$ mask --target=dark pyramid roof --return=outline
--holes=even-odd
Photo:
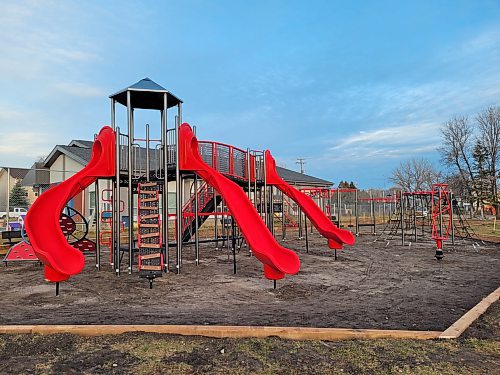
[[[153,91],[163,91],[163,92],[167,91],[167,90],[155,82],[150,79],[150,78],[147,77],[143,79],[130,86],[129,85],[129,89],[135,89]]]
[[[131,91],[131,100],[133,108],[163,110],[163,97],[166,92],[167,96],[167,101],[168,109],[183,102],[181,100],[161,86],[149,78],[145,78],[137,82],[110,96],[110,98],[127,107],[127,92]]]

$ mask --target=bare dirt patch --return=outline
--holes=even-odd
[[[171,273],[156,281],[153,290],[135,274],[115,276],[106,264],[101,272],[95,270],[93,257],[89,257],[84,272],[61,285],[61,296],[54,297],[54,288],[43,281],[43,269],[32,264],[13,265],[0,269],[2,304],[0,324],[201,324],[296,326],[427,330],[443,330],[500,285],[500,253],[498,245],[482,245],[478,248],[471,243],[462,243],[446,247],[444,260],[438,262],[434,257],[434,246],[431,242],[403,247],[394,242],[388,247],[384,241],[373,242],[375,237],[368,235],[358,237],[356,245],[341,252],[336,262],[324,239],[315,234],[310,236],[310,252],[306,254],[303,240],[296,240],[296,234],[290,234],[284,245],[296,250],[302,261],[300,273],[278,282],[278,288],[274,291],[271,282],[263,278],[261,264],[243,248],[237,255],[237,275],[232,274],[232,257],[224,250],[215,250],[212,245],[202,245],[200,266],[194,265],[194,248],[185,247],[182,275]]]

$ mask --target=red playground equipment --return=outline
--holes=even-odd
[[[45,265],[45,277],[48,281],[57,282],[66,280],[71,276],[80,273],[83,269],[85,262],[82,252],[69,244],[60,226],[60,217],[64,207],[72,198],[100,177],[110,177],[115,175],[115,140],[114,131],[109,127],[103,127],[93,145],[91,161],[85,168],[70,178],[40,195],[28,211],[25,224],[27,234],[36,255]]]
[[[214,188],[225,200],[229,209],[241,230],[254,255],[264,264],[264,271],[266,278],[273,280],[281,279],[287,274],[296,274],[300,267],[300,260],[294,252],[279,245],[267,228],[255,208],[249,200],[241,187],[234,182],[228,179],[206,164],[199,154],[198,142],[188,124],[183,124],[180,128],[180,169],[193,171]]]
[[[343,244],[352,245],[355,243],[355,236],[349,231],[340,229],[333,224],[331,220],[327,217],[323,211],[309,196],[287,184],[278,174],[276,170],[276,163],[269,150],[265,150],[265,155],[266,175],[268,184],[276,186],[281,191],[295,201],[310,220],[322,236],[328,239],[329,247],[333,249],[341,249]]]
[[[198,142],[190,125],[182,123],[182,101],[152,81],[146,78],[110,97],[112,102],[112,127],[104,126],[94,141],[90,162],[80,172],[41,194],[29,210],[26,219],[26,229],[30,243],[36,256],[45,266],[45,279],[56,283],[57,294],[59,282],[81,272],[86,262],[82,251],[93,247],[85,238],[69,244],[59,219],[67,202],[94,182],[96,194],[96,238],[100,239],[100,224],[104,218],[99,213],[99,199],[106,203],[106,223],[110,224],[111,238],[108,243],[112,269],[119,275],[123,255],[128,253],[128,272],[132,273],[136,263],[140,276],[148,279],[152,288],[152,281],[170,270],[170,247],[176,248],[176,272],[180,273],[182,262],[182,246],[187,243],[196,245],[196,266],[199,262],[199,246],[198,229],[209,216],[213,216],[217,234],[217,222],[222,215],[223,236],[216,235],[215,243],[232,241],[234,257],[237,240],[237,228],[252,254],[263,264],[265,278],[275,281],[297,273],[300,268],[300,260],[296,253],[278,244],[269,228],[267,212],[269,206],[265,189],[274,185],[297,203],[322,235],[327,238],[331,249],[340,249],[344,244],[351,245],[355,242],[354,236],[348,231],[337,228],[310,197],[288,185],[277,173],[275,162],[269,151],[245,151],[231,146],[213,142]],[[135,138],[133,108],[160,110],[161,114],[161,129],[159,139],[149,138],[149,125],[146,125],[146,138]],[[115,124],[115,103],[127,106],[128,133],[124,135]],[[175,183],[175,215],[168,210],[169,182]],[[167,110],[173,106],[178,109],[173,130],[167,127]],[[124,249],[121,243],[125,216],[128,227],[128,243]],[[112,180],[112,189],[99,190],[98,179]],[[96,268],[100,269],[100,240],[96,244]],[[185,198],[184,186],[191,181],[192,196]],[[169,221],[174,221],[174,243],[169,236]],[[197,178],[203,179],[205,184],[198,188]],[[226,225],[228,219],[232,224],[232,235]],[[266,210],[264,220],[257,208]],[[111,193],[104,200],[104,191]],[[195,242],[188,242],[194,236]]]
[[[432,188],[431,208],[432,220],[432,237],[436,243],[436,252],[435,257],[440,261],[443,257],[443,241],[448,239],[453,224],[452,220],[452,203],[450,197],[450,193],[448,189],[448,184],[434,184]]]

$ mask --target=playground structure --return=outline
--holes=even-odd
[[[420,240],[432,239],[437,247],[435,257],[439,260],[443,258],[443,242],[450,239],[452,244],[455,244],[456,238],[467,239],[475,239],[475,234],[449,188],[447,184],[437,183],[432,186],[432,190],[411,192],[400,191],[395,196],[395,209],[392,213],[387,223],[375,241],[382,238],[389,244],[391,240],[399,237],[402,245],[414,243]]]
[[[109,248],[112,268],[117,275],[123,271],[123,257],[127,256],[126,271],[132,274],[135,263],[140,276],[148,279],[152,288],[152,281],[172,269],[171,248],[175,249],[175,272],[182,273],[183,244],[195,244],[196,264],[200,261],[199,241],[230,245],[234,256],[243,239],[252,253],[263,264],[265,277],[275,281],[299,271],[300,261],[294,252],[278,244],[274,237],[274,215],[273,192],[275,187],[294,201],[328,242],[329,247],[336,250],[355,242],[353,234],[334,225],[310,197],[289,185],[278,176],[274,160],[269,151],[245,150],[217,142],[197,141],[194,128],[182,123],[182,100],[147,78],[111,96],[111,127],[103,127],[94,141],[91,160],[84,169],[40,195],[28,212],[25,223],[29,243],[37,257],[45,266],[45,279],[58,283],[80,272],[86,263],[82,250],[95,250],[96,268],[102,267],[101,250],[106,243]],[[73,227],[69,221],[65,224],[61,215],[67,202],[92,183],[97,193],[95,218],[96,242],[81,237],[74,243],[68,243],[67,237]],[[146,123],[144,137],[137,137],[134,116],[137,109],[156,110],[160,112],[159,138],[150,137],[150,126]],[[204,240],[199,238],[198,228],[210,217],[215,218],[214,239]],[[116,123],[117,103],[126,107],[127,127],[120,128]],[[175,214],[169,211],[168,195],[173,190],[175,194]],[[176,109],[173,128],[169,128],[168,112],[170,108]],[[100,185],[103,180],[111,181],[111,190],[103,189]],[[110,210],[99,210],[101,201],[110,203]],[[219,234],[217,220],[220,216],[222,227]],[[123,231],[129,241],[123,241]],[[128,229],[124,231],[125,217]]]

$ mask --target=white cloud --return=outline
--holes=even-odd
[[[437,140],[439,137],[439,125],[434,123],[424,123],[420,124],[416,124],[383,128],[371,131],[361,131],[356,134],[351,135],[330,149],[333,150],[339,150],[361,145],[365,146],[414,145],[423,142],[427,142],[431,140]]]
[[[20,131],[15,131],[3,132],[0,142],[0,165],[29,167],[38,157],[46,154],[51,151],[47,146],[51,143],[51,139],[50,135],[44,132],[38,132],[22,130]]]
[[[58,91],[62,92],[62,93],[78,97],[106,97],[106,91],[102,88],[82,83],[77,83],[64,82],[60,83],[54,84],[54,88]]]
[[[98,60],[98,55],[93,44],[73,26],[70,20],[74,19],[75,11],[69,3],[49,1],[27,1],[18,2],[5,2],[1,4],[0,21],[0,49],[2,53],[0,60],[0,69],[3,74],[2,81],[12,82],[12,78],[24,80],[29,78],[39,80],[43,74],[56,74],[60,75],[66,71],[71,71],[78,68],[77,63],[85,63]]]

